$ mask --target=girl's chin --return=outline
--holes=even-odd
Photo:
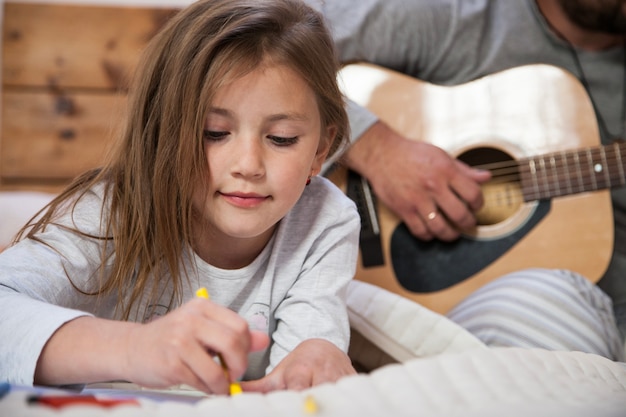
[[[261,226],[257,225],[248,227],[244,227],[240,224],[234,227],[230,228],[222,228],[222,233],[234,239],[253,239],[262,238],[265,236],[271,236],[275,226]]]

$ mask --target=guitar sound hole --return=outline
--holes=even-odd
[[[481,210],[476,214],[478,226],[487,226],[497,224],[504,221],[512,216],[517,212],[524,202],[520,184],[520,179],[518,165],[510,155],[498,149],[482,147],[472,149],[461,154],[458,159],[472,166],[492,171],[492,179],[482,186],[484,204]]]

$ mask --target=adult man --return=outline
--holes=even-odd
[[[322,9],[332,28],[342,62],[366,61],[406,73],[420,79],[439,84],[459,84],[512,67],[535,63],[551,64],[567,69],[583,82],[594,105],[603,144],[626,136],[626,51],[626,0],[532,0],[514,1],[492,0],[365,0],[358,2],[347,0],[309,1]],[[347,165],[368,179],[377,196],[403,220],[414,235],[421,239],[453,240],[465,229],[474,225],[474,212],[483,204],[479,186],[490,177],[487,173],[473,170],[453,160],[439,148],[425,143],[408,140],[392,130],[368,111],[351,103],[350,113],[354,144],[343,156]],[[613,298],[615,313],[624,336],[626,330],[626,189],[612,190],[616,239],[615,251],[608,271],[598,285]],[[576,287],[578,292],[589,291],[587,287]]]

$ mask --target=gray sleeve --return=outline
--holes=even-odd
[[[357,139],[380,118],[366,108],[350,100],[347,100],[347,110],[351,132],[350,133],[350,143],[354,142]],[[348,143],[345,148],[340,148],[334,155],[326,160],[323,165],[322,173],[327,173],[332,166],[338,161],[349,146]]]
[[[91,239],[86,239],[57,226],[50,226],[39,237],[53,247],[28,239],[22,241],[0,254],[0,357],[0,374],[5,381],[16,384],[32,385],[37,361],[45,344],[55,331],[65,323],[78,317],[95,313],[98,309],[93,297],[82,294],[71,284],[86,290],[92,290],[90,280],[100,260],[99,245]],[[84,227],[92,220],[84,217],[78,220]],[[66,273],[73,278],[71,283]],[[87,213],[94,207],[88,206]],[[99,213],[99,208],[92,212]]]
[[[34,299],[2,284],[0,284],[0,340],[0,374],[3,380],[12,384],[25,385],[32,385],[34,381],[35,368],[39,357],[45,345],[54,332],[65,323],[76,318],[88,314],[75,310],[58,307],[47,302]],[[45,290],[49,290],[47,285]]]
[[[323,221],[325,226],[319,230],[311,246],[300,249],[308,251],[302,270],[294,270],[293,274],[297,274],[297,279],[276,311],[277,328],[272,336],[273,342],[270,355],[270,364],[267,372],[271,371],[280,361],[302,341],[313,338],[321,338],[329,341],[344,351],[347,351],[349,340],[349,325],[345,300],[347,285],[354,276],[358,252],[359,218],[354,204],[349,200],[342,205],[343,211],[325,211]],[[294,235],[294,243],[303,242]],[[342,198],[347,200],[340,191]]]
[[[420,62],[434,59],[430,54],[437,52],[435,45],[440,45],[446,40],[454,14],[456,0],[421,0],[362,0],[358,2],[347,0],[324,0],[321,6],[317,6],[322,12],[330,28],[339,53],[339,58],[342,63],[349,63],[357,61],[364,61],[380,65],[406,73],[414,73]],[[307,0],[315,4],[315,0]]]

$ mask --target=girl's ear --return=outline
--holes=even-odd
[[[321,138],[319,146],[311,167],[312,175],[317,175],[321,170],[323,164],[329,152],[332,143],[334,142],[337,131],[337,129],[334,125],[327,127],[325,136]]]

